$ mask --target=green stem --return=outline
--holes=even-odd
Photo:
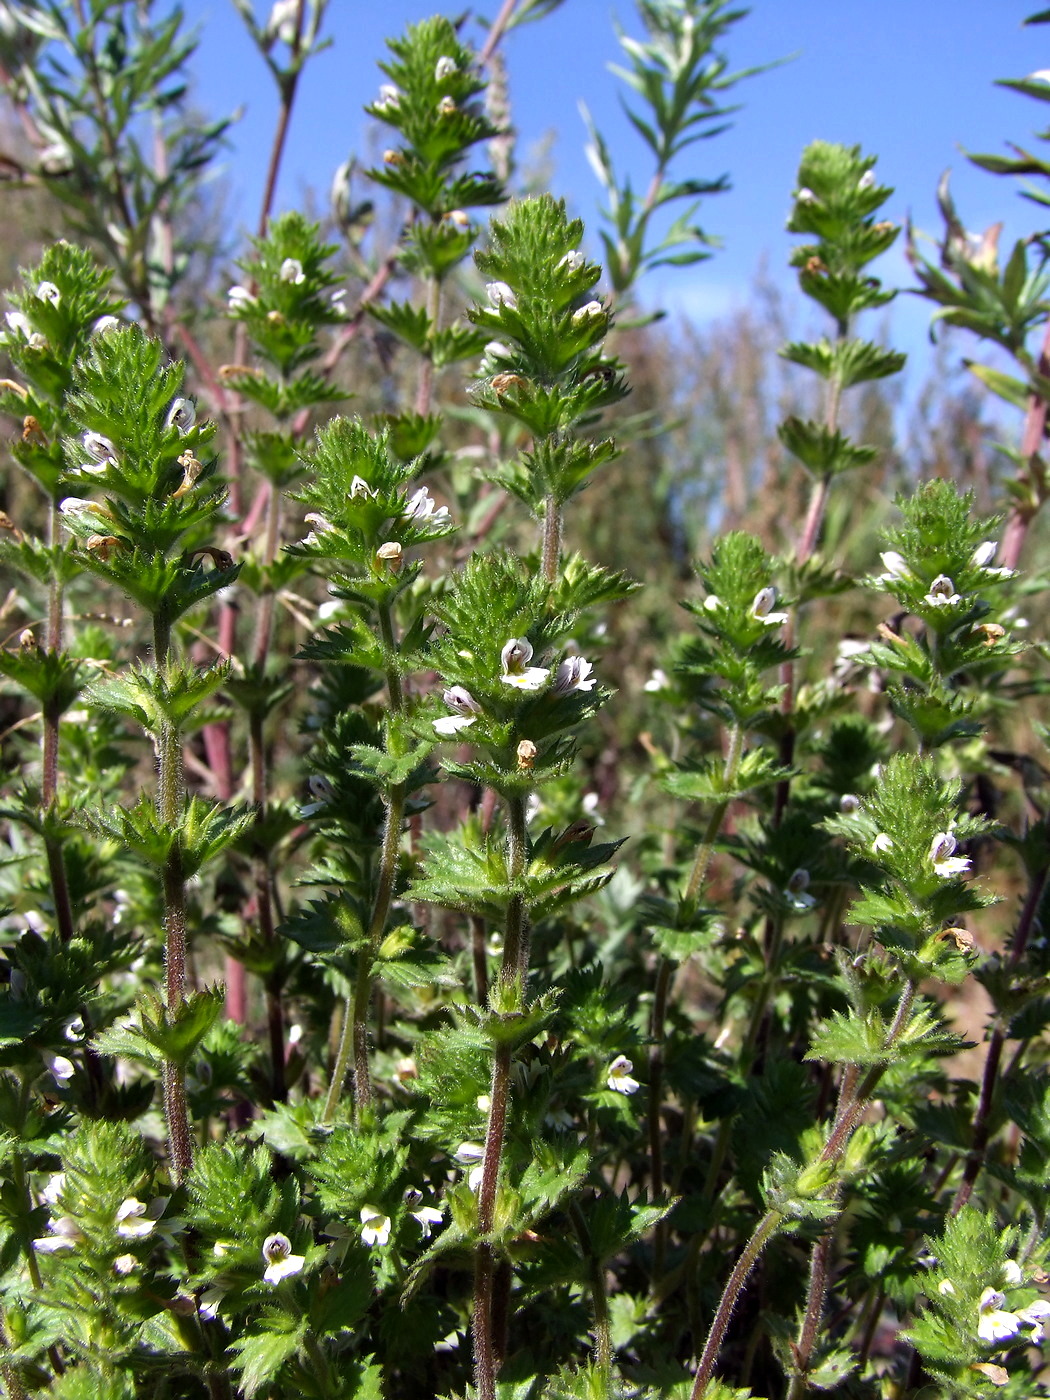
[[[421,362],[415,407],[416,413],[424,417],[429,414],[432,402],[434,375],[434,367],[432,352],[424,352]],[[428,277],[427,299],[427,313],[432,335],[438,330],[441,314],[442,283],[438,277],[432,276]]]
[[[773,1209],[763,1217],[741,1255],[723,1292],[696,1374],[691,1400],[699,1400],[706,1392],[723,1338],[740,1293],[763,1248],[784,1217]],[[838,1161],[844,1153],[864,1109],[885,1069],[887,1061],[870,1068],[859,1089],[854,1089],[855,1075],[848,1072],[844,1079],[836,1120],[818,1160],[826,1162]],[[904,1030],[916,992],[915,984],[908,982],[902,991],[895,1016],[887,1033],[884,1049],[888,1052]],[[811,1289],[811,1302],[816,1319],[812,1323],[814,1339],[824,1298],[824,1288]],[[808,1312],[803,1327],[811,1326]]]
[[[523,985],[529,957],[529,933],[523,898],[515,894],[508,902],[500,980],[503,985],[520,979]],[[508,871],[511,881],[518,879],[524,871],[527,844],[526,821],[526,800],[522,797],[507,797],[506,802],[508,833]]]
[[[553,495],[545,497],[544,506],[542,552],[542,574],[545,581],[552,585],[557,582],[562,538],[562,515],[561,506]]]
[[[163,870],[165,946],[165,984],[167,1013],[170,1018],[179,1011],[185,999],[187,956],[187,931],[181,837],[176,834]],[[170,1060],[164,1065],[164,1104],[168,1133],[171,1174],[176,1185],[183,1182],[192,1164],[192,1141],[183,1067]],[[162,827],[172,833],[178,833],[182,811],[183,783],[181,735],[175,725],[164,720],[158,738],[158,768],[157,811]],[[154,615],[155,666],[159,671],[167,665],[170,646],[170,623],[161,611]]]
[[[274,959],[275,965],[265,978],[266,1009],[271,1058],[271,1091],[274,1102],[283,1102],[286,1097],[285,1068],[285,1045],[282,1000],[282,977],[277,950],[277,939],[273,905],[273,878],[269,853],[260,846],[253,858],[253,867],[256,907],[261,941]],[[257,707],[251,711],[249,725],[249,742],[256,829],[264,827],[267,816],[268,806],[263,713]]]
[[[478,1243],[475,1262],[475,1291],[473,1313],[474,1364],[478,1400],[494,1400],[498,1368],[493,1285],[496,1257],[492,1246],[485,1237],[492,1231],[500,1167],[504,1147],[510,1094],[512,1051],[509,1045],[500,1044],[494,1049],[487,1129],[478,1198]],[[514,895],[508,903],[500,981],[501,987],[524,986],[528,962],[528,933],[523,898]],[[524,796],[506,798],[508,833],[508,875],[512,882],[520,878],[525,868],[527,841]]]
[[[694,860],[685,894],[685,902],[694,905],[702,888],[713,853],[715,842],[729,805],[727,800],[716,805],[708,822]],[[734,725],[729,732],[728,748],[723,773],[725,786],[730,788],[738,772],[743,750],[743,731],[740,725]]]
[[[401,783],[390,789],[388,794],[378,882],[367,946],[361,950],[354,989],[347,998],[339,1046],[324,1108],[322,1122],[332,1122],[341,1097],[351,1056],[354,1064],[354,1087],[353,1100],[355,1121],[359,1121],[362,1111],[373,1102],[368,1049],[368,1015],[373,989],[372,965],[384,932],[394,890],[404,814],[405,786]]]
[[[406,797],[405,784],[396,784],[385,794],[386,812],[376,893],[366,949],[361,952],[355,986],[346,1000],[338,1050],[321,1121],[332,1122],[342,1093],[351,1056],[355,1062],[354,1117],[359,1120],[362,1109],[373,1101],[368,1051],[368,1013],[373,989],[372,966],[385,929],[395,886]],[[388,657],[386,677],[391,712],[400,713],[404,706],[403,690],[394,659],[397,646],[390,604],[384,603],[377,607],[378,630]]]
[[[57,928],[62,943],[68,943],[74,935],[75,927],[62,843],[49,831],[44,837],[44,846],[49,872]],[[51,812],[57,800],[59,773],[59,753],[61,712],[50,702],[43,705],[41,807],[45,815]],[[62,648],[62,607],[63,591],[61,579],[53,574],[49,584],[46,650],[56,655]],[[54,550],[60,538],[60,515],[57,501],[52,497],[49,510],[48,529],[48,545]]]
[[[763,1216],[743,1251],[725,1287],[713,1320],[695,1376],[690,1400],[700,1400],[706,1393],[723,1339],[742,1289],[765,1246],[783,1220],[783,1215],[772,1209]]]
[[[600,1373],[603,1394],[611,1394],[612,1349],[605,1272],[601,1259],[595,1252],[589,1230],[578,1204],[574,1202],[570,1208],[570,1216],[588,1266],[590,1281],[594,1319],[595,1360]]]

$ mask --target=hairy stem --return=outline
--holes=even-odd
[[[359,1121],[362,1111],[373,1102],[368,1049],[368,1015],[373,990],[372,963],[385,929],[395,884],[404,812],[405,785],[395,785],[388,794],[378,881],[367,947],[361,950],[354,989],[346,999],[339,1045],[321,1121],[332,1122],[341,1097],[351,1057],[354,1065],[354,1086],[353,1101],[355,1121]]]
[[[588,1267],[594,1320],[595,1359],[600,1375],[604,1394],[610,1393],[612,1350],[605,1272],[601,1259],[594,1250],[593,1243],[583,1215],[578,1204],[574,1202],[570,1208],[570,1216]]]
[[[784,1218],[780,1212],[772,1209],[762,1218],[744,1249],[723,1292],[697,1369],[691,1400],[698,1400],[706,1393],[723,1339],[741,1291],[763,1248]],[[836,1119],[819,1159],[824,1162],[838,1161],[844,1153],[861,1115],[886,1067],[885,1062],[871,1066],[859,1088],[855,1088],[856,1076],[848,1071],[844,1078]],[[909,981],[903,988],[894,1018],[887,1033],[884,1049],[888,1053],[904,1030],[908,1020],[916,991],[915,984]],[[812,1293],[817,1311],[822,1310],[824,1293],[821,1287],[818,1296]]]
[[[74,935],[75,926],[61,841],[49,831],[45,831],[44,846],[48,866],[57,927],[61,942],[68,943]],[[50,813],[57,800],[59,776],[59,754],[61,711],[49,700],[43,705],[42,761],[40,804],[44,814]],[[55,574],[49,582],[46,651],[56,654],[62,649],[63,590],[60,578]],[[48,520],[48,544],[54,550],[60,536],[60,516],[57,500],[51,499]]]
[[[562,515],[561,506],[553,495],[545,497],[543,523],[542,556],[542,572],[544,580],[551,585],[557,582],[562,538]]]
[[[478,1200],[478,1232],[480,1237],[475,1262],[475,1292],[473,1314],[474,1361],[478,1400],[493,1400],[498,1369],[492,1283],[496,1259],[491,1245],[485,1238],[492,1230],[500,1166],[504,1147],[510,1091],[512,1052],[510,1045],[499,1044],[494,1051],[487,1127]],[[513,896],[508,904],[500,983],[502,987],[524,986],[528,960],[527,924],[521,896]],[[513,796],[506,799],[508,830],[508,875],[513,882],[524,872],[527,848],[524,796]]]
[[[366,948],[360,954],[354,989],[346,999],[339,1045],[321,1121],[330,1122],[334,1116],[343,1091],[347,1071],[352,1055],[354,1064],[354,1118],[359,1121],[363,1109],[373,1102],[368,1050],[368,1015],[373,989],[372,965],[384,933],[394,892],[407,792],[404,784],[394,784],[385,796],[386,810],[375,899]],[[404,699],[399,673],[392,661],[387,670],[387,685],[391,711],[398,713],[403,709]],[[388,604],[378,608],[379,632],[389,655],[396,649],[393,619]]]
[[[423,353],[420,363],[420,371],[415,406],[416,413],[425,418],[431,410],[434,379],[434,364],[432,351]],[[442,283],[438,277],[431,275],[428,279],[427,294],[427,314],[433,336],[439,328],[441,313]]]
[[[690,1400],[699,1400],[706,1393],[723,1339],[742,1289],[767,1243],[783,1220],[783,1215],[772,1209],[763,1216],[740,1256],[722,1294],[695,1375]]]

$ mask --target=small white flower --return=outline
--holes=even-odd
[[[448,212],[444,215],[444,220],[453,227],[462,232],[467,232],[470,227],[470,218],[466,211],[459,209],[455,209]]]
[[[840,797],[839,804],[839,810],[845,815],[851,815],[857,812],[860,807],[860,800],[855,794],[849,793],[845,793]]]
[[[131,1273],[138,1265],[138,1260],[135,1255],[129,1254],[124,1254],[116,1257],[113,1262],[113,1268],[118,1275],[125,1276]]]
[[[510,359],[513,355],[513,350],[506,343],[493,340],[487,343],[484,348],[485,355],[495,359]]]
[[[808,870],[801,868],[794,871],[789,880],[784,892],[788,902],[796,912],[804,912],[814,907],[816,902],[815,898],[807,893],[810,877]]]
[[[272,1234],[266,1238],[262,1246],[262,1254],[267,1266],[263,1273],[263,1279],[268,1283],[275,1285],[284,1279],[300,1272],[305,1264],[305,1256],[294,1255],[291,1251],[291,1243],[285,1234]]]
[[[384,84],[380,87],[378,100],[373,106],[387,110],[396,109],[400,106],[401,93],[397,87],[391,84]]]
[[[879,833],[875,837],[872,843],[872,850],[877,853],[883,852],[892,848],[894,844],[891,838],[885,833]]]
[[[481,713],[481,707],[471,694],[464,686],[454,685],[444,690],[442,696],[443,702],[460,715],[477,715]]]
[[[421,1209],[411,1212],[412,1217],[420,1224],[422,1239],[429,1239],[434,1227],[441,1224],[443,1220],[443,1211],[434,1207],[422,1207]]]
[[[329,520],[320,513],[312,512],[305,515],[304,522],[310,524],[322,532],[333,532],[335,528]]]
[[[561,662],[555,675],[552,690],[553,694],[566,694],[574,691],[589,692],[595,687],[596,679],[591,676],[593,665],[581,656],[569,656]]]
[[[564,270],[570,273],[577,271],[584,265],[585,259],[581,252],[577,250],[571,250],[562,256],[555,265],[555,270]]]
[[[703,606],[705,610],[712,614],[720,610],[722,606],[722,601],[716,594],[709,594],[704,600]]]
[[[440,116],[447,116],[457,112],[457,106],[455,101],[451,96],[446,94],[439,101],[436,108],[437,112]]]
[[[803,204],[812,205],[820,202],[814,192],[809,187],[801,187],[797,192],[795,197],[797,202]]]
[[[212,1252],[214,1257],[218,1259],[224,1258],[236,1248],[235,1242],[219,1240],[214,1243]]]
[[[876,182],[874,172],[869,169],[863,174],[858,182],[858,190],[862,192],[866,191],[874,187]]]
[[[451,56],[443,55],[438,58],[435,66],[434,75],[435,82],[440,83],[455,74],[458,70],[458,66],[455,60]]]
[[[120,329],[122,323],[119,318],[111,314],[107,314],[97,319],[93,324],[91,330],[92,336],[105,334],[112,330]]]
[[[59,1085],[63,1084],[73,1077],[75,1073],[75,1067],[72,1061],[66,1057],[45,1052],[43,1056],[48,1070]]]
[[[608,1069],[606,1076],[607,1087],[615,1092],[627,1095],[633,1095],[640,1086],[639,1082],[630,1075],[634,1064],[627,1056],[619,1055],[612,1062]]]
[[[281,281],[295,285],[302,285],[305,280],[305,275],[301,261],[297,259],[288,257],[281,264],[279,275]]]
[[[1043,1321],[1050,1316],[1050,1303],[1040,1299],[1025,1307],[1018,1310],[1017,1316],[1022,1321],[1030,1325],[1032,1329],[1031,1342],[1040,1342],[1044,1335]]]
[[[955,592],[952,580],[946,575],[942,574],[936,577],[931,584],[929,590],[924,599],[927,605],[938,607],[952,606],[960,602],[960,595]]]
[[[669,688],[669,681],[665,672],[660,668],[655,668],[651,674],[650,678],[646,681],[643,687],[644,692],[657,693]]]
[[[1015,1260],[1007,1259],[1002,1266],[1001,1273],[1002,1280],[1005,1286],[1014,1287],[1021,1285],[1023,1281],[1023,1272]]]
[[[295,40],[298,9],[298,0],[275,0],[264,32],[271,40],[275,37],[291,47]]]
[[[365,1205],[361,1208],[359,1213],[362,1227],[361,1232],[361,1238],[363,1243],[369,1246],[383,1246],[388,1243],[391,1231],[391,1221],[389,1217],[373,1207]]]
[[[106,437],[101,434],[89,430],[84,432],[81,439],[82,445],[85,451],[92,460],[97,463],[107,463],[116,460],[116,450],[113,443]]]
[[[195,424],[195,406],[188,398],[180,397],[175,399],[168,411],[165,420],[165,427],[169,429],[174,428],[181,434],[185,434]]]
[[[31,325],[28,319],[23,313],[16,311],[8,311],[5,317],[7,325],[11,331],[15,332],[27,340],[31,339],[33,333]]]
[[[969,871],[971,863],[968,858],[954,856],[957,843],[952,833],[942,832],[935,835],[931,844],[929,858],[935,873],[942,878],[949,879]]]
[[[237,284],[230,287],[227,293],[228,308],[231,313],[243,311],[258,304],[257,299],[245,286]]]
[[[517,305],[516,295],[507,283],[500,281],[495,281],[486,285],[486,292],[491,306],[496,309],[504,305],[510,309],[516,309]]]
[[[951,1280],[946,1278],[942,1280],[938,1286],[938,1293],[943,1296],[954,1296],[956,1292],[955,1288]]]
[[[398,1084],[403,1084],[410,1080],[418,1079],[418,1067],[413,1057],[400,1057],[396,1062],[393,1077]]]
[[[370,487],[368,483],[359,475],[355,474],[352,480],[349,495],[350,499],[376,499],[378,491]]]
[[[50,1221],[48,1227],[50,1233],[44,1237],[33,1240],[33,1248],[38,1253],[55,1253],[75,1248],[84,1239],[74,1219],[69,1216],[61,1216]]]
[[[459,1146],[454,1154],[457,1161],[464,1164],[480,1162],[484,1159],[485,1147],[481,1144],[464,1140]]]
[[[209,1288],[201,1295],[198,1312],[201,1319],[207,1321],[214,1321],[218,1315],[220,1307],[226,1291],[218,1288]]]
[[[985,568],[992,563],[998,549],[997,541],[985,541],[976,547],[971,557],[971,565],[978,568]]]
[[[72,1043],[77,1043],[83,1040],[86,1028],[83,1018],[79,1015],[70,1019],[65,1025],[63,1034],[65,1039]]]
[[[447,506],[438,507],[425,486],[419,488],[408,500],[403,515],[405,519],[418,521],[440,526],[450,523],[450,513]]]
[[[73,163],[70,151],[67,145],[59,140],[45,146],[39,153],[39,161],[41,170],[47,175],[59,175],[69,173],[73,168]]]
[[[756,594],[751,606],[750,612],[752,617],[768,626],[779,626],[788,621],[788,614],[784,612],[775,612],[771,611],[777,599],[777,592],[774,586],[770,585],[763,588]]]
[[[981,1295],[978,1311],[979,1317],[977,1331],[980,1338],[990,1344],[1007,1340],[1012,1337],[1020,1330],[1021,1320],[1018,1314],[1003,1310],[1002,1305],[1005,1299],[1003,1294],[991,1288],[986,1288]]]
[[[435,720],[431,722],[436,733],[444,737],[452,737],[457,733],[468,728],[475,723],[475,716],[450,715]]]
[[[912,576],[909,568],[904,558],[899,552],[891,550],[881,553],[880,557],[886,572],[878,580],[884,582],[909,580]]]
[[[533,655],[533,648],[526,638],[512,638],[505,643],[501,652],[501,662],[503,669],[501,679],[503,683],[524,690],[539,690],[548,678],[548,668],[529,667],[528,663]]]
[[[147,1206],[136,1198],[132,1197],[124,1200],[116,1211],[117,1233],[124,1238],[140,1238],[149,1235],[155,1227],[155,1221],[146,1217]]]
[[[66,1177],[65,1173],[60,1171],[51,1175],[40,1193],[40,1200],[52,1206],[56,1205],[65,1187]]]
[[[49,302],[53,306],[58,307],[61,301],[61,294],[57,285],[50,281],[40,281],[35,291],[36,298]]]

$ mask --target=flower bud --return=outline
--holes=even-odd
[[[576,327],[582,326],[589,321],[598,319],[605,315],[603,305],[598,300],[592,300],[574,312],[571,318],[571,324]]]
[[[376,553],[376,559],[385,564],[395,573],[399,572],[403,561],[403,550],[400,543],[393,541],[382,543]]]
[[[452,76],[458,71],[458,66],[455,60],[451,57],[443,54],[436,62],[434,73],[434,78],[435,82],[440,83]]]

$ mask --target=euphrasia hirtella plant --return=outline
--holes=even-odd
[[[944,184],[941,264],[908,250],[939,319],[1006,348],[1024,379],[975,364],[975,375],[1023,413],[1009,482],[891,466],[887,383],[905,364],[872,330],[893,293],[872,270],[901,232],[873,156],[821,141],[805,149],[790,200],[791,264],[822,325],[783,347],[782,421],[763,443],[771,502],[723,530],[714,477],[739,449],[739,422],[678,454],[684,340],[656,331],[644,277],[710,256],[699,203],[726,183],[697,176],[697,142],[722,128],[735,82],[723,44],[742,16],[723,0],[639,0],[634,32],[622,31],[629,119],[652,167],[639,195],[611,138],[587,120],[605,207],[595,235],[551,193],[520,190],[505,53],[525,19],[556,25],[558,3],[514,0],[472,44],[468,19],[426,18],[390,43],[370,102],[375,158],[336,171],[330,220],[274,208],[288,130],[325,35],[326,0],[235,1],[248,39],[273,78],[278,111],[259,221],[227,272],[206,173],[225,129],[187,103],[195,42],[159,0],[26,0],[0,6],[0,76],[25,138],[9,174],[71,237],[23,257],[0,323],[10,466],[0,519],[3,782],[0,827],[0,1386],[11,1400],[177,1400],[559,1400],[1039,1395],[1047,1294],[1047,790],[1042,582],[1033,563],[1045,488],[1047,275],[1041,234],[1020,242],[1001,270],[994,237],[968,235]],[[1029,154],[985,167],[1043,178],[1048,168]],[[1038,101],[1050,97],[1045,70],[1012,85]],[[644,495],[659,537],[629,515]]]

